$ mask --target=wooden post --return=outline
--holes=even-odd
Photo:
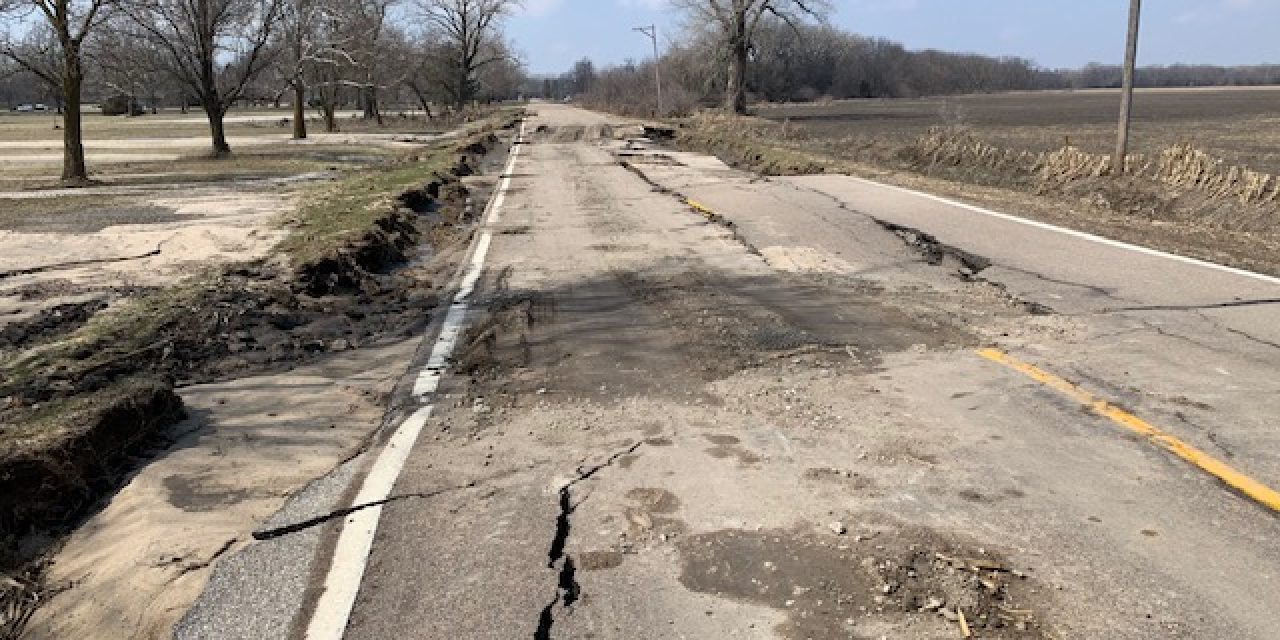
[[[1125,171],[1128,152],[1133,93],[1141,8],[1141,0],[1131,0],[1129,16],[1129,21],[1124,68],[1120,120],[1115,154],[1112,159],[1112,175],[1122,175]]]
[[[657,29],[656,25],[652,25],[645,27],[637,27],[633,29],[647,36],[651,39],[653,48],[653,62],[655,75],[657,108],[656,117],[662,117],[664,113],[659,52],[658,46]]]

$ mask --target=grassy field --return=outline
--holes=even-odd
[[[1070,92],[1034,92],[891,100],[855,100],[822,104],[768,105],[755,109],[758,116],[785,124],[788,137],[812,143],[815,151],[850,157],[871,151],[901,147],[935,127],[964,127],[982,140],[999,147],[1036,152],[1056,150],[1069,143],[1089,153],[1110,154],[1114,142],[1119,103],[1118,91],[1090,90]],[[1280,173],[1280,87],[1228,89],[1167,89],[1139,90],[1136,95],[1132,138],[1135,152],[1151,154],[1177,144],[1188,143],[1231,164],[1239,164],[1270,173]]]

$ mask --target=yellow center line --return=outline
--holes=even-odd
[[[1243,495],[1276,512],[1280,512],[1280,493],[1236,470],[1215,458],[1067,380],[1028,363],[1023,362],[998,349],[981,349],[976,352],[982,357],[1010,368],[1080,403],[1095,413],[1147,439],[1152,443],[1213,476]]]
[[[684,203],[688,206],[704,216],[709,217],[715,214],[711,209],[700,203],[690,198],[684,198]]]

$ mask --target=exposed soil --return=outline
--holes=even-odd
[[[22,347],[28,347],[50,338],[65,334],[83,325],[95,314],[109,306],[104,300],[92,300],[87,302],[69,303],[42,310],[28,320],[13,322],[0,326],[0,351]]]
[[[74,408],[57,419],[71,428],[61,430],[57,442],[24,442],[25,446],[6,447],[0,454],[0,526],[0,568],[9,569],[41,551],[44,538],[30,536],[71,521],[80,516],[103,495],[112,490],[125,470],[134,462],[131,458],[158,444],[158,436],[163,429],[186,415],[181,402],[170,385],[159,379],[137,376],[114,386],[109,393],[91,394],[78,399]]]

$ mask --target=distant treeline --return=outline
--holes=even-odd
[[[927,50],[912,51],[897,42],[850,33],[827,25],[799,25],[795,28],[778,22],[762,26],[753,43],[748,85],[753,99],[774,102],[859,98],[899,98],[1019,90],[1073,89],[1119,87],[1121,75],[1120,67],[1094,64],[1071,70],[1043,69],[1029,59]],[[567,73],[530,86],[532,92],[558,98],[572,95],[589,104],[640,113],[655,111],[652,62],[633,62],[600,70],[585,59]],[[694,32],[681,39],[688,43],[671,48],[662,60],[667,112],[681,112],[718,103],[724,84],[720,52],[699,43],[705,41]],[[1280,65],[1225,67],[1202,65],[1142,67],[1136,76],[1139,87],[1245,86],[1280,84]]]
[[[1226,67],[1206,65],[1179,65],[1139,67],[1134,82],[1141,87],[1263,86],[1280,84],[1280,65],[1270,64]],[[1066,70],[1053,72],[1062,77],[1064,88],[1114,88],[1122,86],[1122,68],[1117,65],[1091,64],[1079,70]]]

